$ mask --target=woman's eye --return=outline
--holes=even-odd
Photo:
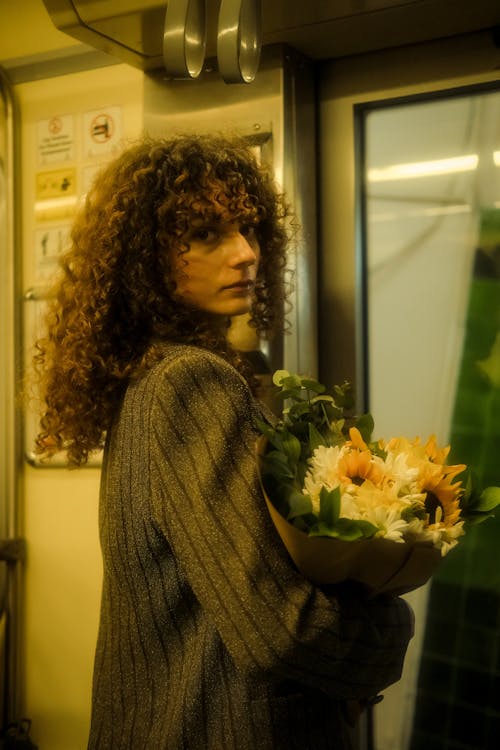
[[[210,242],[215,241],[218,236],[216,230],[206,227],[200,227],[191,231],[191,238],[198,241],[205,242]]]
[[[243,224],[245,225],[241,225],[239,231],[241,235],[247,238],[253,238],[255,235],[255,226],[251,224]]]

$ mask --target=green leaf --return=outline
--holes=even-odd
[[[340,516],[341,498],[340,490],[338,487],[330,491],[329,491],[324,487],[322,487],[320,493],[320,506],[319,519],[329,526],[334,527]]]
[[[308,427],[309,439],[309,448],[312,455],[315,449],[325,444],[325,442],[321,434],[313,424],[309,423]]]
[[[355,541],[360,539],[373,537],[378,529],[368,522],[360,520],[354,520],[346,518],[339,518],[335,525],[331,526],[321,521],[314,526],[309,533],[310,536],[327,536],[344,540],[345,541]]]
[[[465,520],[466,528],[468,527],[477,525],[483,522],[495,515],[491,513],[477,513],[473,511],[466,516],[464,520]]]
[[[354,541],[362,538],[365,536],[362,529],[357,521],[345,518],[340,518],[336,528],[338,533],[338,537],[346,541]]]
[[[318,394],[323,393],[326,389],[324,385],[315,380],[306,378],[302,378],[301,382],[303,387]]]
[[[401,513],[401,518],[408,523],[415,519],[425,520],[427,515],[425,508],[421,505],[416,503],[411,505],[404,509]]]
[[[335,403],[332,397],[326,394],[323,395],[318,395],[312,398],[310,402],[311,404],[315,404],[319,402]]]
[[[293,490],[287,498],[290,510],[287,515],[287,520],[289,520],[312,513],[312,503],[310,497],[307,495]]]
[[[305,478],[308,468],[307,461],[302,461],[302,460],[297,463],[296,472],[296,477],[295,477],[297,485],[302,488],[304,485]]]
[[[377,533],[378,529],[377,527],[368,521],[364,520],[358,520],[354,521],[362,533],[363,537],[367,538],[371,538]]]
[[[298,516],[294,519],[290,519],[290,523],[296,528],[305,533],[309,535],[310,530],[311,526],[310,522],[311,516]]]
[[[279,481],[288,482],[295,479],[295,473],[290,466],[286,456],[278,451],[269,452],[263,459],[262,466],[262,472],[263,476],[270,475]]]
[[[288,433],[283,436],[283,450],[287,456],[291,465],[295,465],[298,461],[300,457],[301,453],[301,443],[292,433]]]
[[[273,446],[277,450],[284,453],[283,446],[283,440],[287,433],[287,431],[280,429],[276,429],[271,431],[268,433],[264,433],[268,440],[268,452],[270,452],[269,445]]]
[[[284,389],[299,390],[300,392],[301,386],[301,379],[298,375],[294,374],[289,374],[281,379],[281,387]]]
[[[301,391],[299,391],[295,388],[285,388],[277,395],[284,400],[291,399],[295,401],[303,401]]]
[[[367,412],[367,414],[362,415],[355,420],[354,425],[359,431],[363,439],[366,443],[370,443],[374,427],[374,420],[371,414]]]
[[[334,399],[338,406],[344,409],[351,409],[354,404],[353,392],[351,384],[345,381],[342,386],[336,385],[333,386]]]
[[[500,487],[492,486],[486,488],[481,491],[479,487],[479,483],[475,474],[471,469],[467,469],[464,473],[463,483],[464,491],[460,499],[460,506],[462,510],[462,518],[469,524],[474,524],[486,519],[500,503]]]
[[[478,503],[474,505],[474,511],[479,511],[488,513],[495,509],[500,503],[500,487],[491,486],[484,489],[480,494]]]
[[[268,438],[274,434],[275,428],[268,423],[263,420],[257,419],[255,421],[255,425],[258,430]]]
[[[290,373],[286,370],[276,370],[273,376],[272,381],[273,379],[273,384],[279,387],[281,387],[282,383],[282,381],[290,376]]]
[[[326,523],[319,521],[314,526],[309,529],[309,536],[314,537],[326,537],[337,538],[339,537],[339,533],[337,528]]]
[[[308,413],[309,413],[311,408],[309,402],[305,401],[301,401],[294,404],[289,408],[288,413],[290,417],[296,418]]]

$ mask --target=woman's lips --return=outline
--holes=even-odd
[[[225,287],[227,289],[233,289],[237,291],[242,291],[247,292],[252,290],[254,286],[254,281],[249,280],[242,281],[236,282]]]

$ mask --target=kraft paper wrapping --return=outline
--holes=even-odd
[[[417,588],[426,583],[442,560],[440,552],[429,544],[419,543],[399,543],[381,538],[346,541],[329,537],[311,537],[293,526],[278,512],[262,487],[269,513],[277,531],[296,567],[311,582],[322,585],[339,583],[350,579],[366,586],[371,593],[381,593],[402,594]],[[262,455],[263,443],[258,446],[259,456]]]

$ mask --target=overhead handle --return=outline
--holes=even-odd
[[[163,54],[164,64],[167,74],[175,78],[197,78],[203,68],[206,46],[206,0],[168,0],[165,17],[163,41]]]
[[[226,83],[249,83],[253,81],[258,70],[262,41],[261,0],[221,0],[218,24],[217,49],[218,64],[221,75]]]

